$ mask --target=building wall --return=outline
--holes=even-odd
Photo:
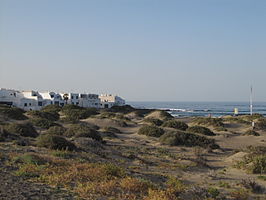
[[[25,110],[39,110],[43,107],[52,104],[62,106],[66,104],[70,104],[77,105],[83,107],[106,108],[110,108],[115,105],[121,106],[125,104],[125,100],[115,95],[105,95],[89,94],[67,93],[42,92],[32,91],[18,91],[9,89],[5,89],[1,88],[0,91],[0,104],[6,104],[14,106],[21,108]],[[68,96],[68,100],[63,99],[66,94]]]

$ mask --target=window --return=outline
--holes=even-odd
[[[53,94],[49,95],[52,97],[50,98],[54,98],[54,95]]]
[[[38,102],[38,106],[42,106],[42,102]]]
[[[31,103],[29,103],[29,106],[31,106]]]
[[[71,95],[71,99],[74,99],[73,95],[72,97]]]
[[[79,105],[78,101],[76,104],[77,105]]]
[[[27,107],[27,103],[24,103],[24,106]]]
[[[76,99],[78,99],[78,96],[76,96]]]

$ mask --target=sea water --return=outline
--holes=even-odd
[[[140,108],[157,109],[167,110],[170,114],[176,117],[202,116],[207,116],[211,115],[217,117],[228,115],[234,115],[234,109],[237,107],[240,115],[245,114],[250,114],[250,109],[249,102],[128,102],[126,103],[136,108]],[[266,102],[253,102],[253,113],[257,113],[262,114],[266,116]]]

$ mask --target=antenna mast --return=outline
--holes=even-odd
[[[250,115],[253,115],[253,89],[251,84],[250,93]]]

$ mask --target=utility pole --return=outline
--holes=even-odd
[[[253,113],[253,89],[251,84],[250,93],[250,114],[252,117]]]
[[[250,91],[250,114],[252,117],[253,113],[253,88],[251,84]],[[255,123],[252,118],[251,123],[251,124],[253,131],[255,127]]]

